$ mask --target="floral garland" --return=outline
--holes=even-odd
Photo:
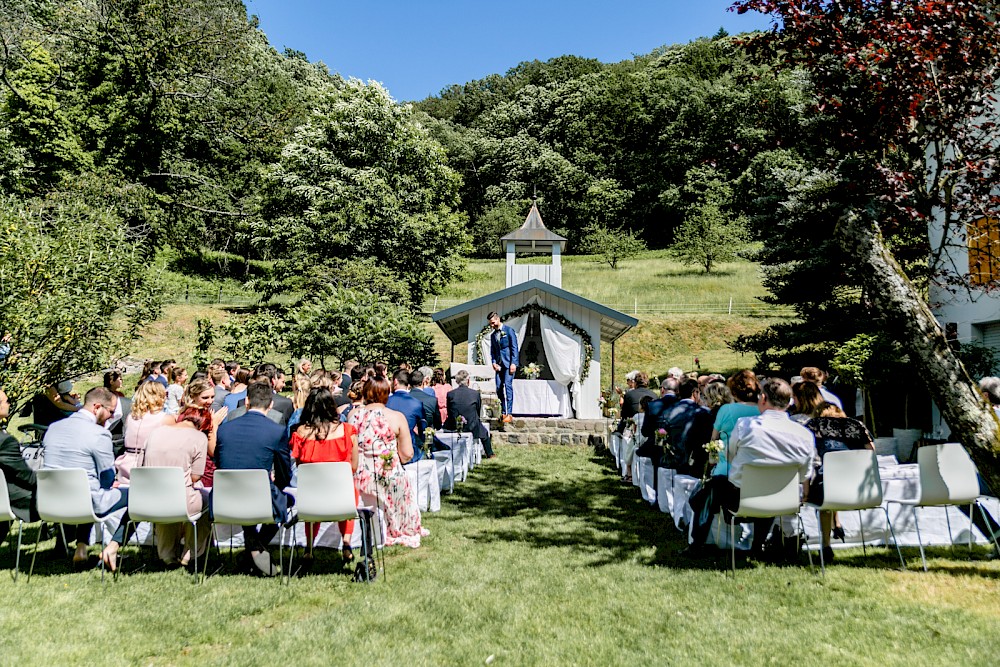
[[[534,304],[530,304],[509,312],[501,317],[503,321],[526,314],[531,311],[535,310],[555,320],[582,339],[583,347],[583,365],[581,371],[580,380],[582,384],[587,378],[590,371],[590,364],[593,358],[594,348],[590,334],[560,314],[548,308]],[[475,349],[476,364],[485,364],[482,353],[483,340],[489,334],[491,327],[487,324],[479,333],[476,338]]]

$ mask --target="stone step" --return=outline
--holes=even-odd
[[[603,419],[593,420],[560,419],[556,418],[527,418],[515,417],[513,422],[504,424],[495,419],[490,421],[491,434],[494,442],[517,445],[522,444],[547,444],[580,446],[585,445],[595,446],[603,442],[606,436],[608,421]]]

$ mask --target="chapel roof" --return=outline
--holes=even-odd
[[[564,250],[567,239],[547,229],[544,224],[534,199],[531,208],[522,226],[501,238],[502,249],[506,251],[508,241],[515,242],[515,252],[526,252],[549,251],[555,245],[559,245],[560,251]]]

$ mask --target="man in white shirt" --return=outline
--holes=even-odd
[[[692,528],[692,544],[684,551],[688,554],[697,554],[702,548],[709,533],[714,515],[722,509],[734,513],[739,505],[743,468],[747,463],[798,464],[800,479],[807,483],[813,472],[812,463],[815,452],[815,440],[811,431],[791,420],[786,411],[791,401],[792,391],[788,383],[780,379],[768,379],[762,383],[758,401],[759,416],[739,419],[730,437],[727,457],[730,462],[728,477],[715,477],[691,498],[690,504],[694,512],[695,524]],[[773,519],[754,520],[754,536],[753,553],[761,550]]]

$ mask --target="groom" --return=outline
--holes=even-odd
[[[496,373],[495,377],[498,397],[501,403],[502,421],[506,423],[512,422],[513,390],[513,380],[517,367],[519,356],[518,346],[515,332],[509,327],[502,324],[500,318],[496,312],[491,312],[488,316],[488,323],[493,329],[491,336],[491,362]]]

